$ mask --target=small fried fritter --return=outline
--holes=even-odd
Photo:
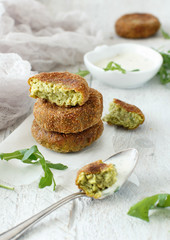
[[[71,106],[82,105],[88,100],[89,96],[89,87],[85,79],[78,75],[67,72],[53,72],[49,73],[41,73],[29,78],[28,82],[30,86],[30,96],[34,98],[40,98],[48,100],[49,102],[57,104],[58,106],[62,106],[66,107]]]
[[[98,198],[101,197],[102,193],[102,191],[113,185],[116,181],[117,172],[113,164],[106,164],[101,161],[103,160],[98,160],[98,161],[91,163],[87,165],[80,169],[77,175],[76,181],[76,185],[82,190],[86,193],[86,195],[94,198]]]
[[[115,25],[116,33],[120,36],[126,38],[145,38],[149,37],[153,35],[157,32],[160,27],[160,23],[158,19],[159,18],[157,18],[151,14],[141,13],[135,13],[133,14],[128,14],[124,15],[117,20]]]
[[[125,128],[130,129],[134,129],[138,127],[139,125],[143,123],[145,119],[144,115],[140,109],[133,105],[129,104],[117,99],[113,99],[113,102],[110,103],[109,111],[110,113],[106,115],[103,119],[104,122],[105,120],[108,124],[113,125],[123,126]]]
[[[63,133],[72,133],[81,132],[88,128],[89,128],[99,122],[99,119],[101,119],[103,108],[103,99],[101,93],[94,89],[90,88],[90,95],[88,101],[82,106],[78,106],[66,108],[64,107],[60,107],[55,104],[51,104],[50,102],[40,99],[38,99],[34,106],[34,116],[37,123],[40,127],[48,131],[53,131]]]
[[[64,133],[53,132],[47,131],[39,127],[35,120],[33,121],[32,130],[32,134],[36,141],[43,146],[57,152],[77,152],[90,145],[101,136],[104,128],[103,127],[103,123],[100,119],[99,122],[93,126],[81,132],[77,133],[64,134]]]

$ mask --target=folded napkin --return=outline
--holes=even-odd
[[[27,79],[34,74],[31,70],[31,66],[29,62],[24,60],[18,55],[14,53],[4,54],[0,52],[0,77],[1,75],[0,82],[0,129],[6,128],[16,122],[17,119],[27,113],[32,105],[33,101],[29,96],[29,90],[28,92],[29,87],[27,83]]]
[[[4,53],[9,53],[14,52],[19,54],[24,59],[30,62],[34,70],[39,71],[48,71],[54,68],[57,64],[68,65],[82,62],[84,53],[92,49],[103,41],[103,34],[101,30],[97,28],[93,22],[88,18],[86,14],[79,11],[75,11],[61,14],[56,12],[56,16],[52,17],[50,13],[43,4],[34,0],[17,0],[13,1],[9,0],[2,0],[0,4],[0,51]]]

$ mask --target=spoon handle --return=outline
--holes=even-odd
[[[77,198],[86,196],[85,193],[81,192],[79,192],[70,195],[62,199],[45,209],[28,219],[16,226],[5,232],[1,234],[0,235],[0,240],[14,240],[20,237],[25,231],[45,217],[58,208],[72,200]]]

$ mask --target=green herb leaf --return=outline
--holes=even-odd
[[[41,178],[39,184],[39,188],[43,188],[47,186],[51,186],[51,185],[53,181],[55,186],[56,185],[55,181],[53,177],[53,175],[50,169],[48,168],[45,160],[43,156],[41,159],[40,157],[40,163],[44,171],[44,175],[45,173],[44,177]]]
[[[161,32],[164,38],[166,39],[170,39],[170,35],[162,29],[161,28]]]
[[[91,73],[87,70],[82,70],[78,69],[80,70],[76,73],[74,74],[81,75],[79,76],[84,77],[90,74]]]
[[[50,168],[60,170],[64,170],[68,168],[67,166],[60,163],[54,164],[55,163],[51,163],[46,161],[47,166]]]
[[[28,159],[30,159],[31,156],[37,152],[39,152],[37,146],[35,145],[33,146],[29,149],[28,149],[22,153],[24,153],[24,156],[22,157],[22,161],[24,161]],[[42,155],[41,156],[42,158]]]
[[[158,194],[153,196],[152,196],[144,199],[131,207],[128,212],[128,215],[139,218],[145,221],[149,222],[149,215],[148,217],[149,210],[153,209],[157,209],[161,208],[170,207],[170,194]]]
[[[110,62],[107,64],[106,68],[104,69],[105,71],[112,70],[112,64],[113,64],[113,61]],[[105,69],[106,69],[106,70]]]
[[[164,84],[168,84],[166,83],[170,82],[170,52],[168,51],[167,53],[161,52],[159,52],[163,58],[163,63],[158,73],[158,74],[160,78],[161,83]]]
[[[10,190],[14,190],[14,188],[12,187],[1,185],[0,184],[0,188],[4,188]]]
[[[23,152],[24,152],[28,149],[24,149],[26,150],[17,151],[10,153],[1,153],[0,156],[1,161],[2,160],[6,160],[7,161],[13,159],[20,159],[21,160],[24,154]]]
[[[123,73],[124,75],[126,72],[126,70],[121,67],[122,66],[112,61],[107,64],[106,68],[103,68],[105,72],[106,71],[112,71],[117,70]]]
[[[54,164],[46,160],[45,160],[44,156],[40,153],[36,145],[35,145],[28,149],[24,149],[20,150],[10,153],[1,153],[0,155],[0,159],[8,161],[12,159],[18,159],[27,164],[41,164],[42,167],[44,172],[44,176],[40,179],[39,186],[41,188],[43,188],[47,186],[51,186],[52,182],[54,185],[54,191],[56,184],[53,175],[53,174],[50,169],[50,168],[59,170],[63,170],[68,168],[68,167],[60,163]]]
[[[119,185],[114,191],[114,193],[118,192],[120,188]]]
[[[131,70],[131,72],[136,72],[141,70],[139,69],[133,69],[135,70]]]

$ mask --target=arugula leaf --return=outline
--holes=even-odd
[[[107,65],[105,69],[104,70],[106,71],[111,70],[115,70],[113,69],[112,68],[113,61],[110,61]]]
[[[0,188],[4,188],[10,190],[14,190],[14,188],[12,187],[1,185],[0,184]]]
[[[46,163],[44,157],[41,157],[40,159],[40,163],[44,171],[44,175],[45,173],[44,177],[41,178],[39,184],[39,188],[43,188],[47,186],[51,186],[52,182],[54,182],[54,186],[56,185],[55,181],[53,177],[53,175],[50,169],[48,168]]]
[[[137,203],[130,208],[128,212],[128,215],[139,218],[145,221],[149,222],[149,215],[148,217],[149,210],[162,208],[169,207],[170,207],[170,194],[158,194],[150,197],[148,197]]]
[[[47,166],[50,168],[60,170],[64,170],[68,168],[67,166],[60,163],[54,164],[55,163],[51,163],[47,161],[46,162]]]
[[[161,28],[161,32],[164,38],[166,39],[170,39],[170,35],[162,29]]]
[[[108,63],[106,67],[107,68],[102,68],[106,71],[110,71],[108,70],[112,71],[116,70],[121,71],[124,75],[126,72],[126,70],[124,69],[118,64],[112,61]],[[86,70],[82,70],[78,69],[80,70],[76,73],[75,74],[79,75],[83,77],[84,77],[90,74],[90,72]],[[130,72],[136,72],[141,70],[139,69],[135,69]],[[114,64],[115,66],[112,65]]]
[[[136,72],[141,70],[139,69],[133,69],[135,70],[131,70],[131,72]]]
[[[126,72],[126,70],[124,69],[118,64],[112,61],[108,63],[106,67],[107,68],[103,68],[105,72],[106,71],[112,71],[117,70],[123,73],[124,75]]]
[[[32,146],[29,150],[28,148],[25,152],[25,150],[23,151],[24,155],[22,158],[22,161],[24,161],[28,159],[30,159],[31,156],[37,152],[39,153],[38,149],[36,145]],[[41,156],[39,157],[42,157],[42,154],[40,153]]]
[[[36,145],[35,145],[28,149],[24,149],[12,152],[13,153],[1,153],[0,155],[0,159],[8,161],[12,159],[18,159],[27,164],[41,164],[42,168],[44,172],[44,176],[40,179],[39,186],[39,188],[43,188],[47,186],[51,186],[53,182],[54,186],[53,188],[55,191],[55,188],[56,184],[54,179],[53,174],[50,169],[50,168],[54,169],[63,170],[68,168],[67,166],[60,163],[54,164],[46,160],[45,160],[44,156],[40,153]]]
[[[26,150],[25,148],[25,150],[21,150],[10,153],[0,153],[0,159],[3,160],[3,159],[7,161],[15,158],[18,159],[20,159],[21,160],[23,156],[23,152],[27,151]]]
[[[158,73],[159,77],[160,75],[160,80],[162,84],[168,84],[166,83],[170,82],[170,52],[168,51],[167,53],[161,52],[159,52],[163,58],[163,63]]]
[[[84,77],[90,74],[91,73],[87,70],[82,70],[78,69],[80,70],[76,73],[74,74],[81,75],[79,76]]]

